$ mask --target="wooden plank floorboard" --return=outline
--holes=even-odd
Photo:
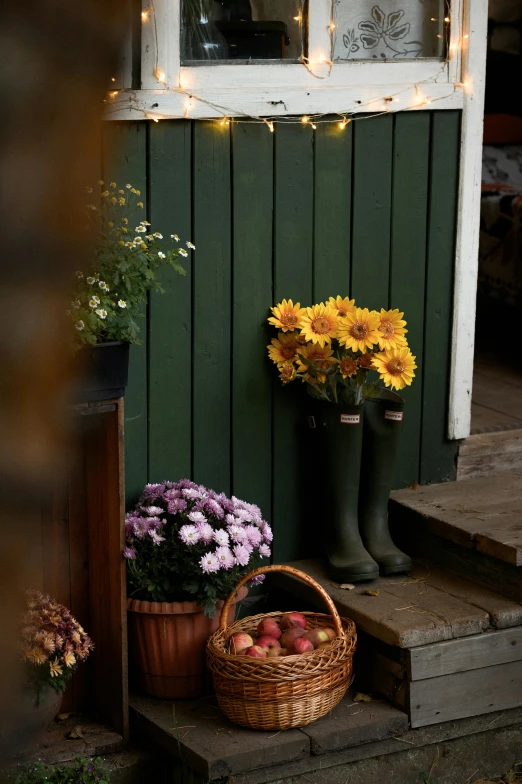
[[[382,578],[367,585],[359,584],[352,590],[341,589],[338,584],[329,579],[321,562],[317,560],[306,560],[292,563],[294,567],[308,573],[328,591],[341,615],[351,618],[360,630],[390,645],[402,648],[408,648],[478,633],[490,627],[490,620],[487,611],[424,583],[419,583],[404,576],[395,578]],[[277,575],[274,581],[277,586],[284,587],[296,596],[296,610],[300,607],[299,602],[306,600],[318,607],[322,605],[319,595],[303,583],[289,577]],[[379,591],[377,596],[367,595],[367,589]]]

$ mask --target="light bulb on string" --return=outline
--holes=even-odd
[[[310,120],[308,116],[304,115],[303,117],[302,115],[301,122],[304,124],[308,123]]]
[[[141,16],[142,22],[147,22],[149,18],[149,15],[150,11],[142,11]]]
[[[343,119],[339,124],[339,128],[343,131],[346,127],[351,121],[351,119],[346,119],[348,118],[343,117]]]
[[[268,127],[271,133],[274,133],[274,123],[272,122],[267,122]]]
[[[166,77],[165,73],[161,68],[157,67],[156,67],[153,72],[154,77],[161,83],[165,83],[166,79]]]
[[[317,125],[312,122],[311,121],[311,126],[313,130],[316,130],[317,129]]]

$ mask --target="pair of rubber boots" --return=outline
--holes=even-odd
[[[388,501],[393,482],[404,407],[404,398],[388,390],[381,390],[378,397],[367,399],[362,407],[350,407],[319,403],[313,418],[321,467],[321,510],[325,516],[324,539],[329,577],[340,583],[351,583],[375,579],[382,575],[405,573],[412,569],[411,559],[394,545],[388,528]]]

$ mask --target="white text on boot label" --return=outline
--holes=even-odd
[[[403,420],[403,412],[398,411],[386,410],[385,412],[385,416],[384,418],[388,420],[398,421],[399,422]]]
[[[340,417],[340,422],[344,424],[359,424],[360,422],[360,415],[358,414],[341,414]]]

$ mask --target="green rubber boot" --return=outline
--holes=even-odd
[[[365,405],[361,482],[359,501],[359,517],[362,539],[368,551],[379,565],[381,575],[409,572],[412,567],[411,559],[394,545],[390,535],[388,524],[388,501],[394,478],[396,455],[401,432],[404,406],[404,399],[397,394],[388,390],[381,390],[379,397],[367,399]]]
[[[330,577],[341,583],[346,582],[350,583],[376,579],[379,575],[377,564],[365,549],[359,532],[358,515],[358,503],[363,431],[363,408],[314,401],[309,422],[316,436],[317,462],[320,467],[320,506],[326,518],[320,529],[327,557],[327,570]]]

